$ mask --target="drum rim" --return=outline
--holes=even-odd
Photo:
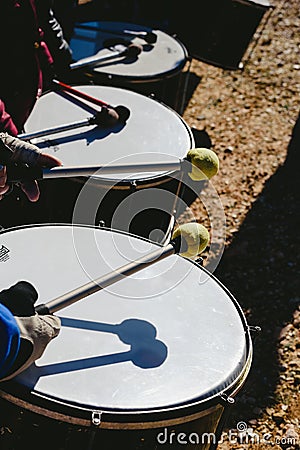
[[[165,79],[169,79],[174,77],[180,74],[185,66],[188,60],[188,55],[185,61],[175,69],[172,69],[166,72],[161,72],[154,76],[140,76],[120,75],[116,75],[112,73],[101,72],[97,67],[89,71],[89,74],[93,76],[94,75],[101,82],[100,78],[109,78],[110,82],[112,79],[116,82],[120,81],[120,83],[124,82],[129,84],[128,88],[132,87],[135,83],[136,85],[141,84],[161,82],[165,80]]]
[[[88,406],[70,401],[66,402],[51,396],[32,391],[24,386],[11,380],[0,383],[0,397],[33,412],[40,411],[44,416],[55,418],[65,416],[65,422],[88,425],[94,413],[100,414],[103,419],[103,428],[115,428],[115,423],[126,424],[125,428],[139,428],[140,423],[144,423],[144,428],[148,428],[145,423],[150,423],[164,424],[171,420],[182,419],[185,413],[187,417],[196,415],[208,408],[215,407],[223,403],[227,397],[235,396],[244,384],[251,368],[253,349],[249,326],[241,306],[233,295],[214,274],[209,272],[206,268],[194,261],[181,256],[185,260],[202,270],[224,290],[234,305],[239,316],[244,329],[245,339],[245,361],[241,370],[229,384],[218,392],[212,394],[208,397],[170,405],[170,407],[134,409],[115,409]],[[87,228],[93,230],[107,231],[135,238],[149,243],[147,238],[134,235],[124,231],[84,224],[54,223],[38,223],[36,224],[20,225],[0,230],[0,235],[15,231],[34,228],[58,227],[75,228]],[[155,243],[154,244],[163,248],[163,244]],[[66,409],[66,416],[62,413]],[[37,402],[32,402],[33,397]]]

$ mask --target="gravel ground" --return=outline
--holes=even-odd
[[[261,327],[261,332],[254,338],[254,356],[250,375],[236,401],[236,405],[224,431],[224,442],[219,444],[219,449],[299,449],[300,439],[299,425],[300,411],[299,388],[300,384],[299,333],[300,320],[299,291],[299,182],[300,122],[299,118],[300,82],[300,0],[281,1],[273,0],[274,7],[267,22],[258,28],[254,38],[258,38],[258,44],[245,55],[245,65],[242,71],[226,70],[193,60],[190,74],[200,80],[191,96],[183,117],[190,126],[207,135],[211,141],[211,148],[218,154],[220,161],[220,172],[212,181],[222,203],[226,216],[226,233],[225,250],[214,274],[225,284],[238,300],[250,325]],[[193,203],[192,209],[198,221],[210,227],[210,220],[200,199]],[[248,429],[248,444],[246,435],[242,435],[240,441],[228,439],[228,430],[237,428],[238,422],[246,422]],[[204,256],[204,264],[209,255],[208,250]],[[250,439],[250,432],[257,434]],[[263,442],[264,434],[267,442]]]
[[[299,388],[300,384],[299,333],[300,322],[299,289],[299,177],[298,173],[300,137],[299,103],[300,97],[300,0],[271,0],[274,7],[266,24],[258,29],[254,38],[259,38],[257,45],[245,55],[245,65],[243,70],[225,70],[193,59],[190,70],[190,89],[188,101],[183,117],[189,125],[210,143],[220,159],[220,172],[212,181],[226,215],[225,244],[224,251],[214,273],[239,301],[249,324],[261,328],[261,332],[253,334],[254,342],[254,356],[250,374],[236,400],[235,406],[224,429],[224,439],[219,445],[219,450],[238,449],[299,449],[300,439],[299,420],[300,414]],[[209,215],[201,197],[190,206],[197,220],[207,226],[213,236]],[[217,261],[220,256],[221,245],[217,250],[211,247],[203,255],[205,266],[211,257]],[[229,439],[229,430],[237,431],[237,423],[245,422],[248,433]],[[8,430],[2,429],[2,434],[7,435]]]

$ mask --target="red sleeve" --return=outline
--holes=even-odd
[[[13,136],[17,136],[18,132],[17,128],[14,123],[11,117],[6,111],[4,102],[0,99],[0,131],[4,132],[8,132],[9,134]]]

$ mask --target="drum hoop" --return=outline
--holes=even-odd
[[[203,271],[223,289],[232,301],[239,315],[244,327],[246,343],[245,350],[247,356],[243,368],[237,377],[221,391],[205,398],[161,408],[139,410],[135,409],[120,410],[98,409],[59,400],[57,398],[31,391],[23,386],[18,385],[14,380],[3,382],[0,386],[0,397],[26,409],[49,417],[71,423],[91,426],[93,412],[102,415],[101,428],[114,429],[144,429],[163,426],[173,425],[194,420],[207,415],[206,410],[214,410],[221,405],[225,396],[235,396],[243,386],[250,371],[253,353],[253,348],[249,327],[241,307],[231,292],[209,271],[195,261],[182,257]],[[94,225],[59,223],[43,223],[39,224],[20,225],[0,231],[0,235],[14,231],[34,228],[51,227],[85,228],[109,231],[127,236],[131,236],[142,241],[149,242],[146,238],[133,235],[121,230],[113,230],[104,227],[100,228]],[[60,411],[46,409],[47,404],[55,405],[59,408],[66,409],[66,414]],[[147,416],[157,416],[157,420],[143,421]],[[36,404],[30,402],[30,396],[37,400]],[[70,409],[76,411],[77,415],[70,415]],[[185,416],[177,414],[184,411]],[[202,408],[206,405],[206,409]]]
[[[175,177],[170,177],[164,176],[157,178],[153,178],[158,181],[149,182],[149,179],[141,180],[135,180],[127,181],[123,180],[119,182],[115,183],[109,179],[107,183],[102,182],[95,177],[91,176],[89,179],[89,185],[90,185],[96,188],[110,189],[115,190],[133,190],[131,189],[137,190],[159,186],[162,184],[165,184],[170,181],[174,181]],[[86,178],[82,177],[74,177],[69,180],[82,184],[86,184]],[[174,172],[174,175],[178,172]]]
[[[158,73],[155,75],[148,76],[146,75],[137,76],[139,75],[122,75],[111,73],[106,72],[102,72],[99,68],[89,69],[88,73],[96,76],[108,78],[111,80],[113,78],[116,82],[120,81],[120,82],[124,81],[133,84],[147,83],[156,82],[161,82],[167,79],[172,78],[178,75],[182,74],[183,70],[186,65],[188,61],[188,55],[186,54],[184,59],[176,68],[163,72]]]

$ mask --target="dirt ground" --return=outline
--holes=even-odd
[[[257,29],[253,42],[257,41],[256,45],[250,47],[243,58],[244,66],[242,70],[223,69],[192,58],[187,104],[183,116],[188,125],[204,139],[218,155],[220,162],[220,172],[211,180],[226,215],[225,249],[213,273],[234,295],[243,309],[249,325],[260,327],[261,332],[253,332],[253,361],[250,374],[236,400],[224,430],[223,440],[217,447],[221,450],[236,449],[243,450],[300,449],[300,400],[299,396],[300,376],[300,357],[299,230],[299,208],[300,96],[300,0],[272,0],[273,8],[267,21]],[[209,215],[201,198],[190,206],[196,219],[207,226],[213,236]],[[205,266],[214,249],[208,248],[203,256]],[[247,429],[246,433],[229,438],[229,431],[241,431]]]
[[[218,154],[220,161],[220,172],[212,181],[222,203],[226,216],[226,239],[225,250],[214,274],[224,283],[239,301],[250,325],[259,326],[261,330],[254,338],[254,353],[251,371],[225,429],[224,441],[218,445],[220,449],[297,449],[300,443],[299,421],[300,405],[299,388],[300,384],[299,333],[300,319],[299,292],[299,189],[300,121],[299,117],[300,83],[300,0],[276,0],[271,2],[274,7],[266,23],[260,25],[254,37],[257,42],[244,56],[244,70],[225,70],[196,60],[192,61],[191,71],[199,80],[183,116],[189,125],[208,135],[211,141],[211,148]],[[237,428],[238,422],[246,422],[248,430],[248,443],[245,434],[236,442],[228,440],[228,430]],[[192,205],[197,220],[209,226],[209,218],[200,199]],[[250,432],[256,433],[251,442]],[[268,432],[267,439],[262,438]]]

